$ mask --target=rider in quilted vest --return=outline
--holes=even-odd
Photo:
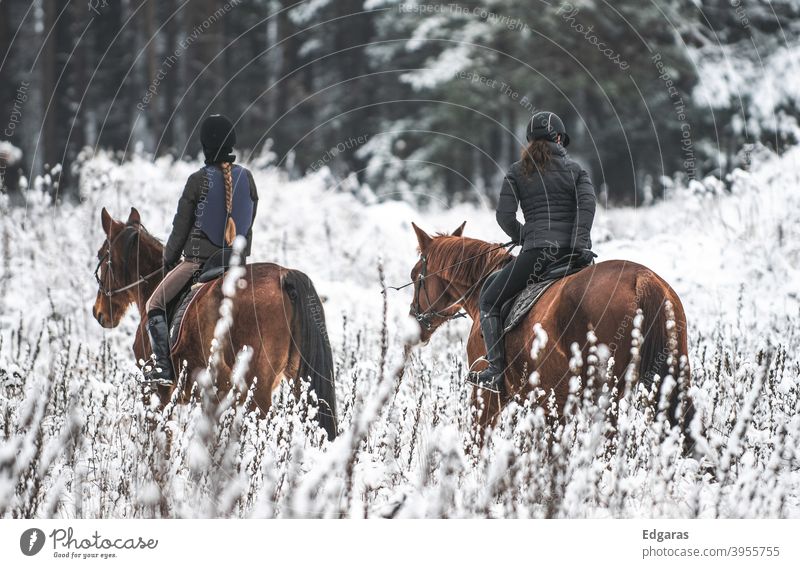
[[[512,165],[504,178],[496,214],[499,225],[515,244],[522,244],[522,252],[501,270],[488,278],[481,291],[479,303],[481,329],[487,349],[488,368],[478,373],[472,371],[468,378],[469,382],[487,390],[498,392],[502,389],[505,359],[501,310],[504,303],[524,289],[527,285],[541,280],[541,276],[549,266],[568,255],[579,253],[582,263],[592,261],[590,233],[595,211],[595,192],[588,174],[574,161],[567,156],[565,148],[570,142],[561,118],[550,112],[538,112],[532,116],[527,129],[528,146],[523,149],[521,159]],[[515,215],[521,207],[526,223],[519,223]]]
[[[205,119],[201,127],[201,139],[206,165],[189,177],[180,199],[170,235],[164,250],[164,267],[172,267],[147,301],[147,330],[155,363],[144,368],[145,380],[167,385],[173,384],[175,379],[170,357],[169,334],[166,310],[169,303],[189,282],[207,260],[219,250],[230,247],[238,234],[247,238],[244,256],[249,256],[252,239],[252,227],[256,213],[258,199],[255,182],[250,171],[234,163],[236,157],[231,155],[236,139],[233,124],[225,116],[213,115]]]

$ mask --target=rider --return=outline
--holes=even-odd
[[[246,236],[247,242],[243,253],[246,258],[250,253],[252,238],[252,227],[256,213],[258,197],[255,183],[251,172],[245,168],[234,164],[235,156],[231,155],[236,139],[233,124],[224,115],[210,115],[203,121],[200,134],[206,165],[189,177],[180,199],[170,235],[164,250],[163,263],[166,268],[173,267],[159,284],[147,302],[147,329],[155,363],[145,368],[144,373],[146,380],[168,385],[174,383],[174,374],[171,362],[166,310],[168,304],[184,287],[210,257],[222,249],[231,247],[236,235]]]
[[[478,373],[469,373],[469,382],[487,390],[499,392],[502,387],[505,359],[501,310],[503,304],[531,283],[539,281],[546,268],[567,255],[578,253],[581,261],[588,264],[592,258],[590,233],[595,211],[595,192],[589,176],[578,164],[567,156],[565,148],[570,142],[561,118],[550,112],[537,112],[532,116],[527,129],[528,146],[522,150],[521,160],[513,164],[504,178],[496,214],[497,223],[515,244],[522,244],[522,252],[502,269],[488,278],[481,291],[479,302],[481,328],[487,351],[488,368]],[[525,224],[518,223],[516,213],[520,205],[524,214]]]

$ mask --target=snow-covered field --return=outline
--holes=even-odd
[[[569,418],[561,422],[546,419],[536,405],[523,401],[506,411],[489,444],[481,449],[471,442],[469,389],[463,382],[467,321],[457,319],[439,330],[428,346],[417,348],[399,384],[392,373],[414,324],[406,317],[412,291],[388,292],[385,317],[379,266],[389,286],[405,283],[416,258],[412,220],[428,231],[451,231],[467,219],[466,235],[504,241],[490,209],[466,205],[445,208],[435,202],[424,211],[404,202],[380,200],[367,189],[328,189],[324,171],[295,182],[268,168],[254,171],[261,198],[251,261],[273,261],[307,272],[323,297],[336,364],[341,435],[329,445],[311,423],[304,422],[286,387],[280,391],[267,422],[227,408],[208,392],[193,404],[158,415],[146,410],[138,394],[130,343],[137,317],[133,309],[117,329],[103,331],[90,314],[97,288],[92,275],[102,237],[99,212],[103,205],[123,220],[135,205],[149,231],[165,239],[184,180],[199,164],[142,157],[120,164],[102,152],[82,164],[82,204],[55,204],[31,190],[26,208],[0,207],[0,517],[266,517],[476,517],[800,517],[800,272],[800,148],[778,157],[761,153],[751,172],[737,172],[729,195],[710,180],[674,190],[669,200],[646,208],[599,211],[592,240],[601,259],[624,258],[646,264],[670,282],[682,298],[689,319],[694,395],[709,437],[702,446],[710,467],[680,456],[678,436],[631,391],[620,407],[619,435],[607,437],[606,411],[578,396]]]

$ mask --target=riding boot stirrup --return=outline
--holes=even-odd
[[[169,334],[166,318],[162,312],[157,312],[148,315],[147,330],[150,341],[153,356],[143,369],[144,381],[154,383],[164,386],[172,386],[174,382],[174,374],[170,355]]]
[[[481,372],[470,371],[466,381],[482,389],[497,393],[501,392],[504,387],[504,376],[505,358],[502,322],[502,318],[498,315],[487,315],[481,318],[481,328],[487,350],[488,367]]]

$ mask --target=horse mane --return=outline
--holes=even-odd
[[[162,242],[148,231],[143,224],[139,223],[134,225],[125,225],[128,227],[132,227],[137,230],[141,243],[151,248],[159,251],[163,250],[164,246]]]
[[[436,264],[429,267],[430,272],[437,272],[444,278],[451,281],[470,285],[478,282],[513,257],[499,244],[487,242],[471,238],[450,236],[446,234],[437,234],[430,243],[427,253],[429,260]]]

